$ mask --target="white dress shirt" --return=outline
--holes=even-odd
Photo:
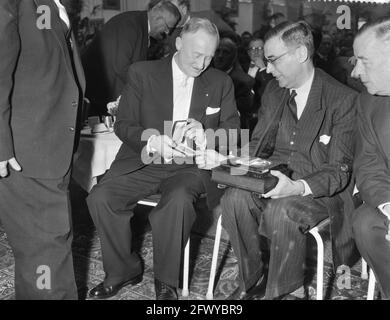
[[[187,120],[188,118],[189,112],[194,81],[194,77],[190,77],[183,73],[177,64],[176,60],[177,58],[177,54],[174,54],[172,61],[172,66],[173,88],[173,123],[178,120]]]
[[[70,28],[70,21],[67,13],[65,8],[60,2],[60,0],[54,0],[54,1],[57,6],[59,10],[59,14],[60,18],[64,21],[68,28]]]
[[[176,61],[177,57],[177,53],[175,53],[172,59],[172,68],[173,90],[173,104],[172,125],[179,120],[187,120],[189,115],[192,93],[194,81],[194,77],[190,77],[185,74],[179,67]],[[150,141],[153,136],[151,136],[148,140],[146,149],[148,153],[150,152],[154,152],[155,150],[149,146]]]
[[[305,108],[312,85],[314,78],[314,70],[309,78],[301,87],[297,88],[291,88],[290,91],[290,95],[293,90],[295,90],[297,94],[295,97],[295,101],[297,106],[297,117],[299,120]]]

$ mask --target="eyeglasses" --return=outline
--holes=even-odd
[[[298,48],[293,48],[295,49],[291,49],[282,54],[277,57],[272,59],[267,59],[269,58],[264,57],[264,59],[263,59],[266,66],[267,66],[269,62],[270,64],[275,65],[275,62],[292,51],[292,50],[296,50]]]
[[[248,51],[252,51],[259,52],[263,50],[263,47],[250,47],[249,46]]]

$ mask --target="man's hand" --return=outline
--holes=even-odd
[[[164,159],[169,160],[175,157],[179,157],[184,158],[185,154],[174,149],[177,145],[171,138],[166,135],[158,135],[160,136],[155,136],[151,138],[149,146],[150,146],[152,150],[156,152],[164,158]]]
[[[13,170],[17,171],[21,171],[21,167],[15,158],[14,157],[10,159],[5,161],[0,161],[0,176],[3,178],[7,176],[8,174],[8,164]]]
[[[277,184],[274,189],[271,190],[267,193],[262,196],[265,198],[270,198],[275,199],[287,197],[289,196],[300,195],[304,193],[304,185],[302,182],[298,181],[291,180],[290,178],[280,172],[281,171],[272,170],[269,172],[274,176],[278,177],[279,179],[278,183]]]
[[[254,62],[256,66],[260,69],[266,68],[264,61],[262,56],[258,56],[254,59],[253,63]]]
[[[388,219],[388,230],[386,235],[385,236],[386,240],[389,241],[390,241],[390,205],[385,205],[382,210],[383,210],[384,215],[385,214]]]
[[[228,158],[220,154],[217,151],[209,149],[207,150],[197,150],[196,153],[195,159],[196,163],[200,169],[210,170],[215,167],[219,166],[221,163],[227,159]]]
[[[202,124],[196,120],[190,118],[190,119],[187,120],[188,123],[184,129],[184,136],[189,139],[193,139],[194,140],[196,145],[202,148],[206,148],[206,136],[204,132]]]

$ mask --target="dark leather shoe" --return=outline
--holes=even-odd
[[[115,285],[108,286],[104,286],[104,282],[102,282],[98,285],[92,289],[90,290],[89,295],[91,298],[98,299],[105,299],[116,295],[120,289],[121,289],[126,286],[131,285],[135,285],[141,282],[142,280],[142,274],[139,275],[128,280],[122,282]]]
[[[177,293],[176,288],[165,283],[157,279],[155,279],[155,285],[156,299],[159,300],[178,300],[178,296]]]
[[[228,300],[260,300],[264,299],[266,288],[266,282],[264,274],[257,282],[256,284],[247,291],[243,291],[240,286],[226,299]]]

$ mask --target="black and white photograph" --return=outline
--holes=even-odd
[[[328,300],[390,300],[390,0],[0,0],[0,300],[136,300],[134,312],[146,319],[224,318],[246,319],[266,301],[275,300]]]

